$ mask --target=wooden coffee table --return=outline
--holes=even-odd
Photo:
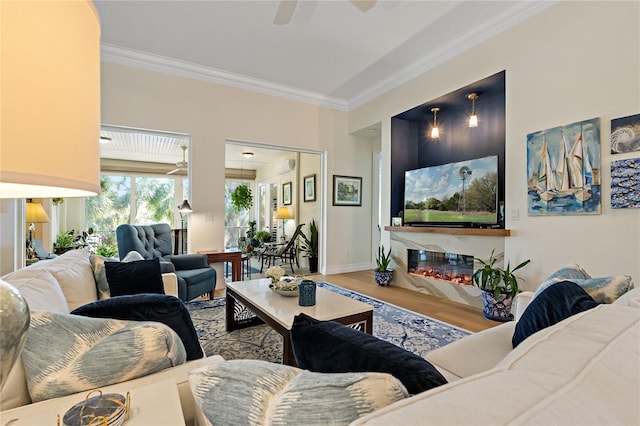
[[[286,297],[278,294],[269,289],[270,279],[258,279],[252,280],[226,283],[226,326],[227,332],[259,324],[265,322],[283,337],[283,364],[296,366],[291,344],[290,330],[295,316],[300,313],[304,313],[318,320],[332,320],[350,326],[360,326],[365,333],[372,334],[373,309],[371,305],[364,303],[322,288],[316,288],[316,306],[304,307],[298,305],[298,297]],[[242,304],[256,316],[249,316],[242,310]]]

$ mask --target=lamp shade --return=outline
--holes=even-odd
[[[287,207],[280,207],[277,211],[275,217],[277,219],[293,219],[293,217],[290,211]]]
[[[0,198],[39,198],[85,196],[94,195],[100,192],[100,22],[96,11],[91,1],[0,1],[1,52],[2,70],[0,78],[1,127],[0,132]]]
[[[190,213],[193,211],[188,201],[188,200],[185,199],[181,205],[179,206],[178,207],[179,212],[182,213]]]
[[[26,222],[31,223],[49,223],[50,220],[43,207],[42,204],[29,201],[27,201],[26,206],[26,211],[25,215],[26,217]]]

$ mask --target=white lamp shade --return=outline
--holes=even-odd
[[[0,184],[0,198],[39,198],[85,196],[100,193],[100,22],[96,11],[91,1],[1,1],[0,5],[1,51],[2,71],[1,75]]]
[[[478,125],[478,118],[477,114],[473,113],[469,118],[469,126],[470,128],[477,127]]]

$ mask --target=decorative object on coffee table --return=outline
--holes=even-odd
[[[299,306],[314,306],[316,303],[316,284],[314,281],[305,279],[300,282],[299,287]]]
[[[278,282],[279,282],[281,278],[285,275],[285,272],[283,268],[279,266],[270,266],[265,273],[265,277],[270,279],[273,285],[274,284]]]
[[[378,285],[385,286],[390,285],[393,277],[393,270],[389,270],[389,265],[391,261],[391,248],[385,253],[384,245],[378,248],[378,254],[376,258],[377,267],[374,271],[374,277],[375,281]]]
[[[524,261],[511,270],[509,261],[506,268],[501,268],[496,265],[495,248],[491,253],[490,257],[487,261],[477,258],[475,260],[484,266],[474,272],[472,278],[474,284],[481,289],[484,307],[483,314],[485,318],[497,321],[505,322],[513,319],[511,312],[511,305],[514,297],[519,291],[517,278],[513,273],[530,263],[530,260]]]
[[[282,276],[278,282],[270,284],[268,287],[278,294],[282,296],[288,297],[299,296],[299,285],[302,279],[298,277]]]

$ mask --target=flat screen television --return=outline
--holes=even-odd
[[[497,192],[498,192],[498,155],[405,171],[404,199],[403,220],[405,225],[419,226],[481,227],[499,224]]]

